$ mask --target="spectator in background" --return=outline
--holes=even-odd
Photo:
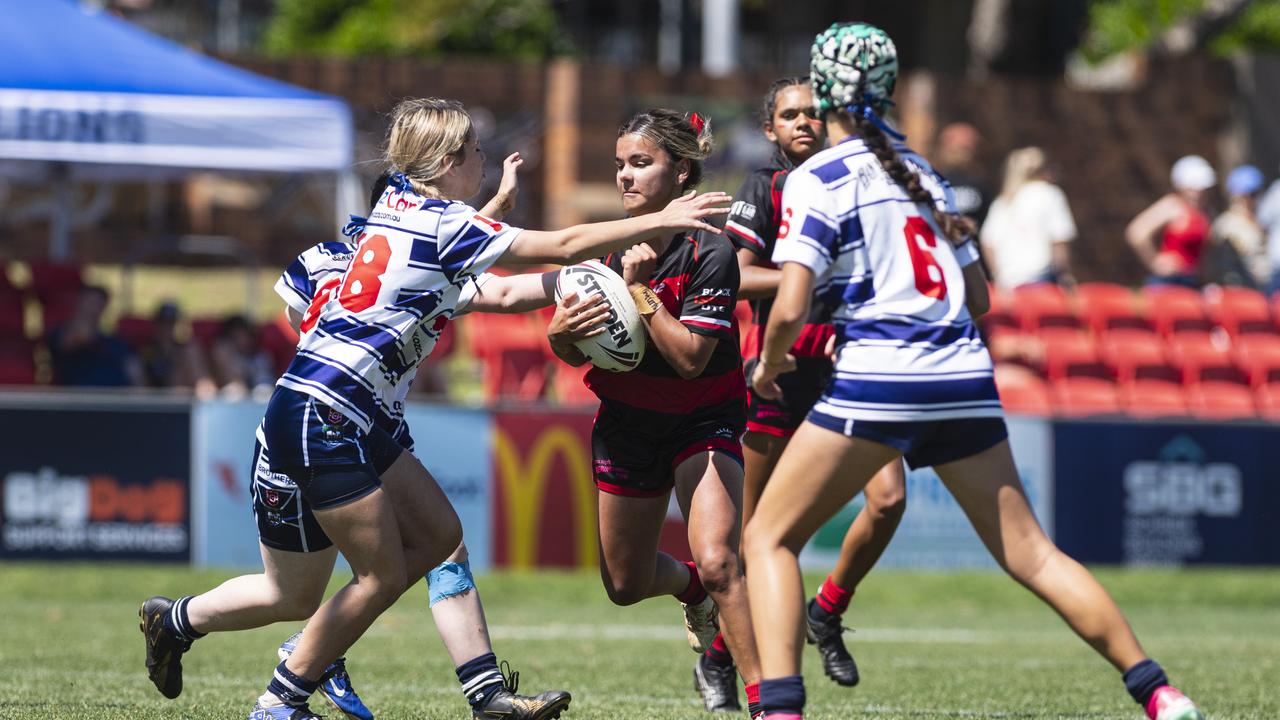
[[[1226,185],[1229,201],[1229,207],[1212,222],[1211,235],[1213,241],[1211,257],[1212,272],[1210,276],[1221,284],[1261,289],[1266,287],[1270,279],[1270,270],[1264,232],[1256,213],[1258,197],[1264,186],[1264,177],[1257,167],[1246,165],[1236,168],[1227,176]]]
[[[275,384],[276,376],[269,355],[258,346],[254,329],[244,316],[234,315],[224,321],[212,346],[211,355],[214,378],[224,393],[234,397],[241,397],[253,390],[264,388],[268,391]]]
[[[1270,186],[1262,197],[1258,204],[1257,214],[1259,221],[1266,233],[1266,240],[1269,280],[1261,286],[1269,293],[1280,292],[1280,180],[1276,180]]]
[[[936,168],[951,185],[954,192],[957,212],[974,220],[979,227],[985,221],[992,198],[993,193],[989,175],[977,160],[982,141],[980,133],[972,124],[957,121],[946,126],[938,134],[934,163]]]
[[[986,263],[998,288],[1010,289],[1023,285],[1045,282],[1075,283],[1071,271],[1070,252],[1077,230],[1066,196],[1061,189],[1052,183],[1052,173],[1045,154],[1038,146],[1014,150],[1007,158],[1003,188],[991,206],[980,235]]]
[[[1171,284],[1198,288],[1201,262],[1211,226],[1205,210],[1207,191],[1217,183],[1215,171],[1205,158],[1193,155],[1181,158],[1173,166],[1171,173],[1172,192],[1163,196],[1133,219],[1126,229],[1126,239],[1150,274],[1145,282],[1149,285]]]
[[[199,397],[208,398],[215,394],[217,386],[210,375],[203,355],[195,343],[184,343],[178,339],[176,330],[179,318],[179,310],[176,304],[167,301],[158,308],[153,318],[153,334],[150,340],[141,350],[141,361],[147,384],[157,388],[192,388]]]
[[[101,329],[102,318],[109,301],[109,293],[100,286],[86,285],[79,289],[71,316],[64,324],[52,330],[48,340],[56,384],[70,386],[115,387],[142,386],[144,380],[141,365],[126,343],[117,336],[104,333]]]

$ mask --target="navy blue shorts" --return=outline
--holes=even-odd
[[[272,472],[268,450],[259,442],[255,442],[251,496],[260,541],[269,547],[290,552],[316,552],[330,547],[332,543],[315,518],[311,505],[302,495],[297,484],[288,473]],[[381,428],[375,426],[369,438],[375,472],[380,476],[387,471],[403,451],[407,450]]]
[[[288,476],[313,509],[325,509],[348,503],[366,495],[380,486],[378,467],[389,467],[403,449],[386,433],[376,427],[368,433],[334,409],[305,394],[277,386],[268,405],[262,428],[270,452],[269,465],[271,472]]]
[[[984,417],[931,421],[897,422],[850,420],[821,413],[815,410],[810,413],[807,419],[814,424],[844,435],[873,441],[901,451],[909,467],[913,469],[944,464],[970,457],[997,445],[1009,436],[1003,419]]]

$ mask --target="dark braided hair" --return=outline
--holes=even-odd
[[[901,187],[914,202],[925,205],[930,209],[937,227],[953,245],[959,245],[970,237],[975,229],[973,221],[961,215],[940,210],[932,194],[924,187],[918,174],[908,166],[893,148],[889,138],[877,125],[860,113],[848,113],[848,117],[852,120],[858,134],[873,153],[886,173]]]
[[[687,114],[667,108],[655,108],[637,114],[619,127],[618,137],[629,134],[638,134],[664,149],[674,162],[684,159],[689,161],[689,172],[682,186],[682,191],[695,187],[701,181],[703,173],[703,161],[712,153],[713,143],[710,122],[694,113]],[[701,127],[695,127],[695,122],[700,123]]]
[[[763,122],[772,122],[777,103],[777,96],[784,89],[794,86],[802,86],[809,87],[810,81],[808,77],[794,76],[787,76],[776,79],[770,86],[764,96],[762,103]]]

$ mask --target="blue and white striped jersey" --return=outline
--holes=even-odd
[[[305,316],[320,287],[332,280],[339,280],[349,266],[356,247],[355,243],[334,241],[321,243],[306,250],[288,265],[273,287],[288,307]]]
[[[379,408],[402,412],[403,398],[418,366],[432,351],[445,325],[474,295],[481,274],[508,249],[521,230],[480,216],[474,209],[461,202],[435,200],[389,186],[372,211],[340,282],[332,284],[330,297],[305,317],[297,355],[277,384],[311,396],[343,413],[367,432],[378,418]],[[286,275],[301,280],[302,270],[286,271]],[[317,291],[324,286],[323,280],[314,284]],[[323,252],[312,256],[324,262]],[[293,290],[293,280],[284,283]],[[309,279],[314,268],[306,268]]]
[[[357,246],[352,242],[327,242],[308,248],[290,263],[275,284],[274,289],[289,307],[297,312],[307,326],[307,317],[312,308],[320,309],[331,297],[346,271]],[[404,404],[418,370],[416,366],[405,372],[397,383],[388,387],[381,397],[375,423],[405,447],[411,449],[412,443],[404,416]],[[483,273],[472,283],[467,283],[461,292],[454,316],[463,314],[478,291],[494,274]],[[302,330],[303,336],[314,327],[314,322]],[[259,443],[266,444],[259,427]]]
[[[778,265],[796,261],[815,272],[815,300],[831,307],[839,344],[833,381],[816,410],[850,420],[913,421],[1002,416],[990,357],[966,308],[962,268],[950,243],[938,231],[927,209],[914,203],[886,172],[860,138],[854,137],[815,155],[790,174],[783,193],[783,216],[773,260]],[[919,175],[940,208],[954,208],[950,187],[920,156],[899,144],[897,154]]]

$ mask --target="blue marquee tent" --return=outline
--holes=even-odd
[[[340,100],[256,75],[199,54],[107,14],[85,8],[69,0],[0,0],[0,133],[0,159],[176,168],[286,172],[345,171],[352,161],[352,123],[349,108]]]

